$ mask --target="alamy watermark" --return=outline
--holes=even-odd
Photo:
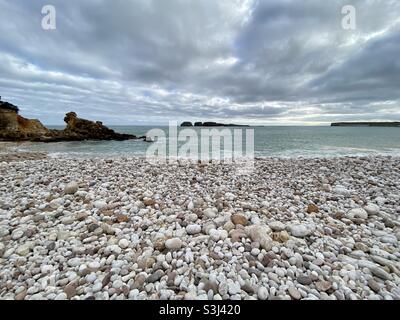
[[[254,129],[234,128],[187,128],[178,130],[177,122],[171,121],[168,128],[168,133],[161,129],[153,129],[148,132],[146,136],[154,142],[148,148],[146,152],[146,157],[147,161],[153,164],[168,164],[185,162],[190,163],[196,162],[201,163],[206,163],[211,162],[216,163],[231,164],[236,166],[237,174],[244,174],[251,173],[254,168]]]
[[[342,19],[342,28],[345,30],[355,30],[357,25],[356,16],[356,9],[354,6],[350,5],[345,5],[347,6],[343,6],[341,11],[342,15],[344,15]]]
[[[57,27],[57,20],[56,9],[54,5],[46,5],[42,7],[41,12],[43,16],[41,23],[43,30],[55,30]],[[343,16],[342,18],[341,25],[344,30],[355,30],[357,26],[356,15],[356,8],[352,5],[346,5],[341,8],[341,12]]]
[[[52,5],[47,5],[43,6],[41,11],[42,15],[44,15],[41,22],[42,29],[47,30],[54,30],[57,28],[57,24],[56,19],[57,18],[56,13],[56,8]]]

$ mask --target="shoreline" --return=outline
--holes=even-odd
[[[6,163],[22,161],[51,160],[57,160],[61,161],[66,160],[88,160],[92,161],[113,160],[117,161],[124,160],[140,160],[146,162],[147,165],[155,165],[161,162],[157,162],[157,158],[153,158],[153,162],[147,159],[145,155],[111,155],[101,155],[83,154],[85,155],[51,153],[27,151],[16,151],[2,150],[0,149],[0,165],[2,162]],[[254,157],[254,162],[265,161],[284,161],[288,162],[293,161],[310,161],[314,160],[327,161],[355,160],[369,160],[386,158],[387,159],[400,159],[400,155],[394,155],[381,154],[377,155],[352,155],[330,156],[298,156],[294,157],[274,156]],[[242,163],[240,160],[236,161],[226,161],[213,159],[207,160],[202,160],[178,157],[179,158],[167,158],[165,164],[172,165],[176,163],[192,165],[199,163],[208,163],[228,166]]]
[[[106,159],[113,159],[117,160],[124,159],[139,159],[146,160],[146,154],[121,153],[99,154],[101,153],[89,152],[85,153],[81,152],[59,152],[37,151],[26,149],[19,149],[18,147],[22,145],[30,145],[34,143],[30,142],[8,142],[0,141],[0,163],[3,161],[8,162],[18,160],[31,160],[54,159],[95,159],[99,160]],[[400,158],[400,154],[395,153],[360,154],[354,153],[356,154],[340,155],[333,155],[329,154],[321,155],[306,155],[284,156],[277,155],[265,156],[255,156],[254,161],[271,160],[335,160],[339,160],[349,158],[371,159],[376,158]],[[167,155],[167,163],[171,160],[185,161],[189,160],[195,163],[199,160],[186,157],[173,157],[169,158]],[[210,161],[216,162],[216,159],[210,159]]]
[[[317,299],[338,300],[358,299],[375,300],[400,300],[399,242],[400,238],[400,158],[386,157],[348,157],[333,159],[256,159],[253,173],[242,174],[237,166],[205,163],[187,165],[171,164],[149,165],[144,158],[115,159],[49,158],[38,161],[16,161],[10,164],[0,163],[0,264],[0,279],[8,279],[0,283],[0,299],[34,300],[133,299],[267,300],[313,300]]]
[[[18,143],[10,142],[0,142],[0,163],[4,162],[6,163],[22,161],[31,160],[31,161],[36,160],[40,160],[49,159],[48,154],[43,152],[23,151],[14,148],[18,147]]]

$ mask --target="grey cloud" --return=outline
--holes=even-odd
[[[400,53],[400,26],[384,36],[369,43],[341,65],[332,70],[322,77],[313,82],[317,91],[334,94],[336,93],[343,94],[355,100],[367,98],[369,100],[394,100],[399,97],[400,77],[400,66],[398,59],[394,58]]]
[[[61,123],[63,113],[74,109],[81,115],[111,124],[153,122],[165,122],[169,120],[232,120],[242,122],[285,122],[289,121],[320,122],[341,120],[372,119],[390,119],[398,115],[400,97],[398,92],[400,68],[397,61],[400,54],[400,2],[395,0],[351,1],[357,10],[357,31],[346,31],[341,28],[341,8],[350,1],[344,0],[327,1],[309,0],[304,1],[256,0],[239,1],[121,0],[51,1],[57,10],[57,31],[45,31],[41,29],[41,9],[48,1],[0,0],[0,10],[8,19],[0,19],[0,95],[14,103],[19,104],[24,115],[42,118],[47,123]]]

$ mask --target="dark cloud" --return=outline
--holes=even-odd
[[[315,90],[325,94],[337,95],[355,100],[364,99],[372,101],[393,100],[399,99],[400,75],[400,64],[398,59],[394,58],[400,54],[400,28],[397,27],[389,33],[370,41],[347,60],[323,76],[314,81]]]
[[[76,110],[80,115],[113,124],[146,123],[164,123],[169,120],[232,120],[236,122],[272,123],[319,123],[339,120],[400,119],[399,75],[400,37],[400,2],[396,0],[378,0],[374,1],[352,0],[319,1],[271,0],[220,0],[187,1],[179,0],[122,0],[50,1],[57,9],[57,30],[44,32],[41,27],[41,9],[48,1],[0,0],[0,10],[3,14],[0,20],[0,95],[18,105],[26,116],[42,118],[46,123],[60,123],[65,112]],[[357,29],[352,31],[343,30],[341,8],[349,4],[355,5],[357,16]]]

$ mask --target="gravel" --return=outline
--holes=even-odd
[[[78,158],[19,158],[0,162],[0,299],[31,300],[48,300],[193,299],[226,300],[269,299],[400,300],[400,235],[400,158],[378,156],[323,159],[287,159],[267,158],[255,160],[255,172],[238,176],[235,164],[201,163],[180,163],[151,165],[141,158],[86,159]]]

